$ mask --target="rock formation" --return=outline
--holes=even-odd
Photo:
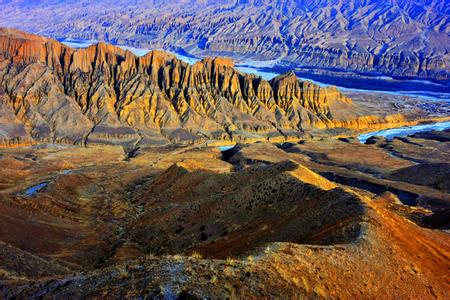
[[[386,74],[392,76],[429,78],[439,80],[449,80],[449,38],[448,1],[437,0],[427,1],[401,0],[363,0],[314,1],[257,0],[241,1],[232,0],[212,1],[179,1],[172,3],[165,1],[100,1],[84,0],[75,2],[59,1],[18,1],[0,3],[0,25],[14,27],[59,38],[93,39],[145,48],[181,48],[192,53],[204,56],[223,53],[233,56],[260,59],[282,59],[285,64],[328,73],[338,70],[375,75]]]
[[[0,106],[2,114],[1,140],[3,146],[45,142],[84,144],[91,143],[116,144],[129,146],[156,144],[201,142],[208,140],[221,140],[250,142],[260,140],[284,141],[301,137],[305,130],[339,128],[362,130],[407,124],[412,121],[400,114],[384,116],[361,114],[355,104],[335,87],[321,87],[310,82],[300,80],[291,71],[267,81],[255,75],[242,73],[235,69],[231,59],[221,57],[204,59],[192,66],[165,52],[155,50],[140,58],[128,51],[102,42],[84,49],[73,49],[53,40],[10,29],[1,29],[0,34]]]
[[[301,130],[313,127],[325,128],[339,126],[339,117],[346,112],[352,114],[353,104],[334,87],[320,87],[309,82],[301,81],[291,72],[266,81],[257,76],[242,73],[233,68],[233,61],[225,58],[206,58],[192,66],[165,52],[153,51],[142,57],[137,57],[130,52],[102,43],[78,50],[72,49],[56,41],[13,30],[5,29],[0,32],[0,93],[2,106],[14,112],[15,116],[35,141],[82,143],[96,142],[103,143],[160,143],[190,141],[201,139],[245,139],[253,135],[260,138],[283,137],[290,135],[299,135]]]

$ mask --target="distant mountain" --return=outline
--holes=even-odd
[[[450,3],[446,0],[288,0],[236,0],[232,1],[186,0],[175,3],[161,0],[145,1],[102,0],[58,1],[0,1],[0,25],[25,29],[32,32],[58,38],[66,37],[101,40],[118,44],[125,44],[139,47],[172,49],[181,48],[191,53],[203,56],[214,54],[226,55],[242,59],[281,59],[284,66],[299,68],[312,72],[327,73],[338,71],[351,71],[355,73],[448,80],[450,72]]]

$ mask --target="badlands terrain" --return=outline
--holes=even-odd
[[[449,132],[437,132],[389,141],[375,137],[363,145],[353,138],[341,139],[331,138],[307,139],[294,143],[275,144],[264,142],[236,146],[223,152],[214,147],[198,146],[177,147],[169,146],[143,148],[131,160],[120,147],[91,145],[87,147],[42,144],[31,147],[5,148],[0,153],[0,210],[2,214],[0,234],[0,294],[4,297],[133,297],[144,296],[152,298],[254,298],[283,296],[287,298],[385,298],[448,299],[448,280],[450,241],[448,233],[450,200],[449,191]]]
[[[450,39],[449,4],[447,0],[319,0],[230,0],[136,1],[112,0],[51,1],[47,0],[35,1],[8,0],[0,2],[0,26],[12,27],[55,38],[91,39],[141,48],[179,50],[200,56],[225,55],[240,59],[267,60],[277,60],[284,69],[299,68],[303,73],[336,74],[357,77],[364,74],[375,76],[385,75],[406,78],[425,78],[448,82],[450,69],[449,52]]]
[[[398,96],[343,93],[335,87],[323,87],[298,79],[291,71],[267,81],[257,76],[238,71],[230,58],[206,58],[192,66],[163,51],[153,51],[141,57],[103,42],[84,49],[73,49],[54,40],[11,29],[0,29],[0,297],[5,298],[88,298],[92,297],[177,299],[224,298],[386,298],[449,299],[450,240],[449,231],[450,193],[450,130],[430,131],[397,138],[370,137],[362,144],[358,138],[361,133],[388,128],[449,120],[448,104]]]
[[[447,113],[438,109],[426,111],[417,100],[385,100],[364,96],[351,99],[332,86],[322,87],[307,81],[300,81],[293,72],[288,72],[267,81],[255,75],[239,72],[230,58],[206,58],[192,65],[186,63],[167,53],[154,50],[143,56],[136,56],[132,52],[103,43],[96,44],[83,49],[73,49],[54,40],[10,29],[0,29],[0,107],[3,117],[0,141],[6,145],[23,145],[37,142],[64,143],[83,145],[92,143],[121,145],[132,150],[144,145],[164,145],[168,143],[204,143],[210,140],[226,142],[285,141],[296,140],[317,129],[333,134],[346,134],[352,130],[360,131],[414,124],[421,121],[444,120],[449,118]]]

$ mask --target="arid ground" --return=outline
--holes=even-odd
[[[223,152],[208,145],[151,147],[139,149],[131,159],[119,146],[76,146],[46,145],[3,149],[0,153],[0,292],[3,297],[89,297],[98,296],[175,298],[204,297],[258,298],[284,295],[288,298],[310,297],[353,298],[449,298],[450,239],[448,234],[450,201],[449,131],[423,134],[389,141],[382,138],[371,138],[364,145],[354,138],[308,138],[295,143],[274,144],[270,143],[239,144]],[[29,189],[41,184],[35,191]]]

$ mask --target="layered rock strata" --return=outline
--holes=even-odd
[[[314,1],[258,0],[238,1],[232,0],[210,1],[179,1],[172,3],[165,1],[101,1],[83,0],[75,2],[59,1],[18,1],[0,3],[0,26],[12,26],[33,32],[63,38],[93,39],[143,48],[181,48],[191,53],[203,56],[220,54],[257,59],[283,59],[283,63],[320,73],[333,74],[337,71],[352,72],[354,77],[363,74],[426,78],[437,80],[448,80],[450,75],[448,1],[379,0],[328,0]]]
[[[378,117],[358,118],[354,104],[335,87],[320,87],[310,82],[300,81],[291,71],[268,81],[254,75],[242,73],[234,69],[232,60],[225,58],[206,58],[194,65],[190,65],[165,52],[153,50],[142,58],[116,47],[101,43],[82,49],[74,50],[54,40],[4,28],[0,33],[0,103],[8,112],[1,113],[15,119],[26,133],[16,134],[9,129],[8,139],[15,139],[28,134],[31,140],[39,142],[130,144],[159,144],[208,140],[222,140],[245,141],[263,139],[282,139],[301,136],[302,131],[314,128],[324,129],[337,127],[361,129],[377,122],[386,122]]]

